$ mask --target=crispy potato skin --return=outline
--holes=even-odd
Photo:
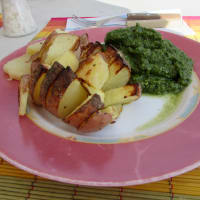
[[[113,106],[112,106],[105,108],[94,113],[86,120],[79,126],[78,130],[81,132],[85,133],[98,131],[102,129],[106,126],[111,123],[114,123],[115,121],[119,116],[122,111],[123,106],[121,105],[115,105]]]
[[[30,92],[30,93],[33,100],[34,89],[36,84],[42,73],[46,72],[47,70],[44,66],[40,64],[40,59],[36,59],[36,60],[32,62],[31,69],[30,86],[29,84]]]
[[[48,90],[53,83],[61,72],[65,69],[62,65],[57,62],[55,62],[52,67],[48,70],[44,80],[43,81],[41,85],[40,94],[41,101],[43,106],[46,107],[46,98],[48,91]]]
[[[83,122],[78,129],[78,131],[79,131],[83,133],[93,132],[98,131],[102,129],[113,121],[112,119],[112,115],[109,113],[103,113],[96,111],[98,112],[96,112],[89,117],[89,119]]]
[[[58,109],[59,103],[61,99],[62,98],[64,93],[68,87],[71,83],[76,77],[75,73],[72,71],[70,67],[68,67],[60,73],[55,81],[51,87],[48,92],[48,94],[46,97],[46,103],[45,105],[47,110],[57,116]]]
[[[77,128],[82,124],[82,122],[89,118],[91,114],[104,107],[102,106],[104,106],[99,95],[95,94],[94,94],[90,100],[80,107],[80,108],[65,119],[64,120],[64,121],[73,126]]]

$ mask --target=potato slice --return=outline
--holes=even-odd
[[[30,75],[23,75],[21,78],[19,85],[18,91],[19,103],[19,114],[20,116],[24,116],[26,113],[28,101],[29,91],[29,89]]]
[[[22,76],[26,74],[30,74],[31,62],[29,62],[30,56],[28,54],[24,54],[26,55],[23,55],[19,57],[7,62],[3,67],[3,71],[8,74],[10,79],[20,80]]]
[[[88,93],[81,84],[81,82],[77,79],[76,79],[72,81],[72,82],[66,90],[61,100],[60,101],[58,108],[58,115],[60,118],[64,118],[68,115],[74,110],[88,97]]]
[[[54,82],[51,86],[51,87],[48,91],[48,93],[46,97],[46,101],[45,105],[46,109],[55,115],[58,116],[58,106],[66,90],[72,82],[76,77],[76,76],[73,72],[70,67],[68,67],[65,69],[60,73],[59,74]],[[70,99],[66,100],[69,101],[69,100]]]
[[[141,95],[141,88],[139,84],[129,84],[131,85],[126,85],[122,87],[109,90],[105,92],[105,99],[104,103],[105,107],[118,104],[127,104],[138,99]]]
[[[98,89],[101,89],[107,80],[109,76],[109,72],[108,65],[104,58],[102,53],[98,53],[94,55],[87,58],[86,60],[81,63],[80,64],[79,68],[77,71],[77,76],[82,79],[87,83],[92,86]]]
[[[64,52],[64,54],[54,60],[53,63],[56,62],[57,62],[64,66],[65,68],[69,66],[72,70],[74,72],[78,69],[79,65],[79,61],[76,56],[74,52],[70,50],[66,50],[68,51]]]
[[[41,42],[34,43],[29,45],[28,46],[26,50],[26,53],[31,56],[32,56],[38,52],[39,52],[44,42],[45,41],[41,41]]]
[[[57,58],[63,55],[63,53],[64,53],[69,50],[75,51],[78,47],[80,43],[80,37],[76,35],[67,33],[60,33],[52,32],[54,33],[50,34],[42,46],[39,56],[41,58],[41,62],[47,64],[53,64],[53,61]]]
[[[97,94],[95,94],[90,96],[80,105],[68,116],[64,119],[64,121],[77,128],[86,120],[89,118],[91,114],[92,114],[98,110],[102,108],[103,108],[103,104],[99,95]]]
[[[131,76],[131,72],[128,66],[123,63],[123,61],[119,55],[118,55],[116,59],[109,65],[109,77],[107,81],[105,83],[102,89],[102,90],[106,91],[111,89],[121,87],[127,84]]]
[[[78,129],[80,132],[89,133],[87,132],[92,132],[100,130],[117,119],[119,116],[122,110],[122,105],[113,105],[101,110],[99,110],[91,115],[88,119],[83,122]]]
[[[43,106],[46,107],[46,98],[48,91],[48,90],[53,83],[61,72],[65,69],[62,65],[57,62],[55,62],[52,67],[48,70],[46,75],[42,82],[40,88],[41,86],[40,91],[40,99]]]

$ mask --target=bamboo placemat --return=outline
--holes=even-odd
[[[90,187],[67,184],[49,180],[30,174],[11,165],[4,160],[0,158],[0,199],[5,200],[66,200],[70,199],[79,200],[141,200],[147,199],[150,200],[180,200],[184,199],[193,200],[200,199],[200,167],[192,171],[176,177],[153,183],[143,185],[124,187],[115,187],[110,188],[102,187]],[[36,35],[34,39],[38,39],[43,37],[47,37],[53,30],[60,28],[65,28],[67,20],[67,18],[53,18],[41,32]],[[195,40],[200,41],[200,17],[192,17],[188,16],[184,18],[185,22],[195,31],[196,35],[192,36],[186,36]],[[1,16],[0,16],[0,27],[2,23]]]

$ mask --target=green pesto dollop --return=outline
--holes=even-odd
[[[161,98],[165,98],[165,102],[161,110],[156,117],[139,127],[136,129],[139,131],[141,131],[152,127],[162,122],[166,119],[176,111],[176,109],[180,103],[182,98],[183,92],[182,92],[178,94],[169,94],[159,97]]]
[[[182,51],[172,44],[169,40],[163,39],[160,33],[152,29],[142,27],[137,24],[136,26],[114,30],[108,33],[105,38],[105,45],[112,45],[118,49],[123,53],[126,60],[130,64],[132,73],[131,83],[140,83],[142,87],[144,93],[155,94],[162,94],[173,93],[175,94],[181,92],[184,88],[190,84],[193,67],[193,61]]]

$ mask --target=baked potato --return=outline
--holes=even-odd
[[[26,112],[28,93],[32,97],[32,101],[37,105],[41,106],[48,111],[70,125],[74,127],[80,132],[86,133],[100,130],[109,124],[115,122],[122,111],[123,105],[138,99],[141,95],[141,88],[139,84],[128,84],[131,75],[130,70],[124,59],[116,49],[109,45],[105,50],[99,42],[89,43],[87,34],[79,36],[72,34],[55,31],[54,30],[41,45],[40,43],[31,45],[27,48],[26,55],[21,62],[25,65],[25,60],[30,60],[29,72],[23,71],[22,75],[18,76],[18,79],[21,79],[19,87],[19,115],[23,116]],[[24,73],[31,74],[23,76]]]

